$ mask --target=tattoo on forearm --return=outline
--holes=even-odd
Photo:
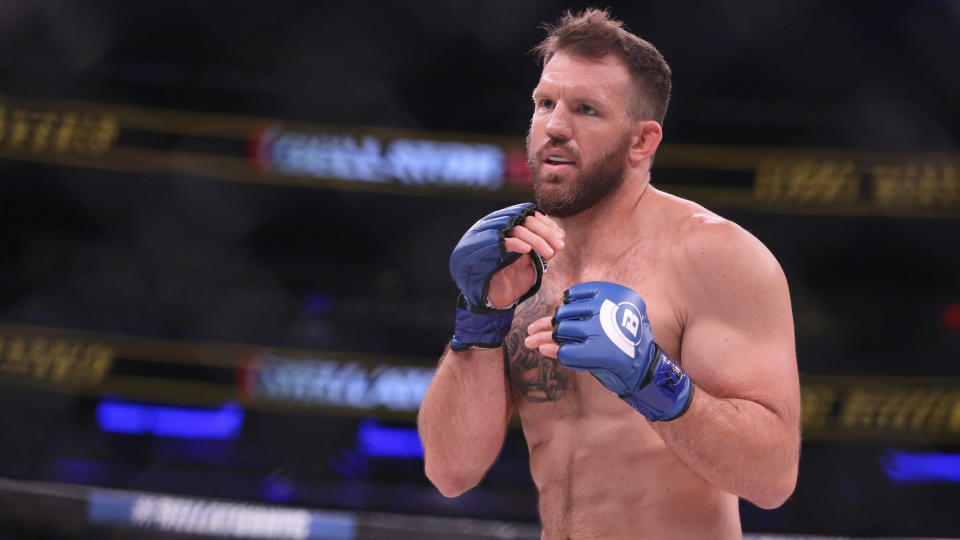
[[[509,380],[527,400],[534,402],[546,402],[559,400],[571,384],[571,376],[555,359],[543,356],[537,351],[526,348],[523,343],[526,336],[526,327],[536,319],[550,314],[553,308],[544,299],[555,296],[542,289],[541,292],[518,307],[511,330],[504,342]]]

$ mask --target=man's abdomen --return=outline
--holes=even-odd
[[[586,415],[576,418],[556,419],[549,430],[532,429],[532,437],[528,435],[531,458],[531,471],[539,493],[539,505],[544,539],[687,538],[741,539],[737,497],[721,492],[689,471],[664,444],[641,416],[627,406],[626,412],[609,415]],[[531,419],[524,418],[525,432]]]

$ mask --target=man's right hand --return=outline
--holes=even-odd
[[[450,345],[455,351],[474,347],[492,348],[500,346],[512,322],[514,307],[537,292],[545,265],[563,246],[563,233],[559,226],[528,202],[499,210],[486,216],[473,225],[460,240],[450,257],[450,272],[462,295],[458,305],[454,337]]]
[[[504,241],[506,252],[524,254],[529,253],[533,256],[539,255],[544,264],[544,271],[547,264],[564,246],[564,233],[554,221],[538,211],[523,220],[522,225],[518,224],[509,231]],[[517,303],[525,293],[535,286],[539,286],[539,277],[532,257],[519,257],[518,259],[493,275],[489,291],[489,301],[494,307],[501,308]]]

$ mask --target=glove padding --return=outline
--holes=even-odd
[[[571,369],[589,371],[606,387],[614,392],[650,420],[671,420],[683,414],[690,405],[693,387],[685,372],[655,343],[646,313],[645,303],[639,293],[621,285],[605,282],[588,282],[573,286],[564,293],[563,304],[557,308],[553,321],[553,340],[560,344],[558,359],[563,366]]]
[[[536,281],[530,289],[510,306],[503,308],[494,308],[488,298],[490,283],[494,274],[519,259],[522,254],[506,251],[504,242],[508,232],[515,226],[522,224],[526,217],[533,215],[537,209],[533,203],[523,203],[496,211],[479,220],[466,232],[452,252],[449,263],[450,273],[462,295],[458,302],[454,336],[450,347],[457,351],[472,347],[494,348],[501,345],[511,325],[515,306],[535,294],[540,287],[545,266],[543,259],[534,251],[529,252],[536,274]]]

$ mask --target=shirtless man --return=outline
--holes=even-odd
[[[461,292],[454,337],[423,400],[418,421],[425,452],[425,473],[445,497],[455,497],[477,485],[498,455],[512,414],[518,413],[529,449],[544,539],[741,539],[738,496],[768,510],[780,506],[794,490],[798,468],[800,403],[792,315],[786,278],[772,254],[747,231],[698,205],[657,190],[649,184],[651,160],[659,144],[670,87],[670,70],[655,47],[626,31],[604,11],[590,10],[578,15],[566,14],[538,48],[544,65],[534,100],[528,147],[538,208],[528,204],[506,208],[482,219],[468,231],[451,256],[450,268]],[[550,265],[542,274],[541,259]]]

